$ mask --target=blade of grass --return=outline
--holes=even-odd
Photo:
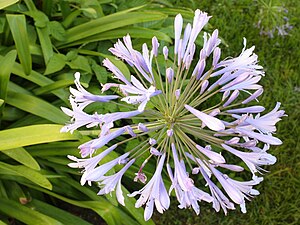
[[[39,187],[24,183],[24,185],[25,185],[36,190],[43,192],[61,200],[69,203],[83,208],[87,208],[92,210],[102,217],[109,225],[115,225],[124,224],[138,225],[139,223],[137,222],[129,216],[120,208],[117,207],[113,205],[108,201],[105,198],[98,196],[101,200],[95,201],[78,201],[70,199],[52,192],[45,189],[39,188]],[[120,221],[124,221],[124,223],[122,222]]]

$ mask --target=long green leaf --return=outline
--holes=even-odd
[[[0,220],[0,225],[7,225],[7,224]]]
[[[26,20],[24,15],[16,15],[8,14],[6,16],[16,47],[16,48],[18,52],[18,57],[24,70],[25,74],[29,75],[31,72],[32,67],[32,63],[30,51],[29,46],[29,41],[26,26]]]
[[[18,128],[9,129],[0,131],[0,141],[1,139],[0,151],[3,150],[16,148],[26,146],[43,143],[47,143],[52,142],[68,140],[74,140],[79,139],[74,134],[66,133],[60,133],[61,125],[49,124],[44,124],[40,125],[35,125]]]
[[[3,57],[0,61],[0,69],[1,67],[0,74],[0,99],[1,97],[4,101],[6,98],[7,88],[13,64],[14,64],[16,58],[17,52],[16,50],[12,50]]]
[[[26,166],[35,170],[40,170],[39,164],[36,161],[24,148],[20,147],[19,148],[4,150],[5,151],[1,151],[8,156],[21,163]]]
[[[7,215],[29,225],[61,225],[63,224],[54,219],[27,207],[20,204],[14,201],[4,199],[0,199],[0,211],[1,211]]]
[[[18,2],[20,0],[1,0],[0,5],[0,9],[3,9]]]
[[[9,92],[8,95],[7,100],[7,104],[8,104],[23,110],[46,119],[55,123],[61,123],[59,124],[65,123],[68,119],[68,118],[61,110],[49,103],[41,99],[34,96],[13,92]]]
[[[17,53],[16,50],[13,50],[6,54],[6,55],[0,62],[0,69],[1,67],[0,74],[0,99],[6,100],[7,94],[8,85],[12,68],[13,65],[15,61]],[[0,107],[0,121],[3,113],[4,105],[1,104]]]
[[[25,3],[30,11],[28,15],[32,17],[35,21],[35,25],[39,39],[43,54],[45,63],[47,65],[50,59],[53,55],[54,54],[53,52],[52,43],[50,38],[50,34],[48,24],[49,26],[49,20],[46,14],[40,11],[38,11],[34,4],[35,3],[31,0],[25,0]]]
[[[32,188],[40,191],[50,195],[61,200],[69,203],[83,208],[87,208],[92,210],[102,217],[107,223],[109,225],[119,225],[124,224],[124,225],[128,224],[133,225],[139,225],[139,223],[137,222],[125,213],[122,209],[117,207],[113,205],[108,201],[104,198],[100,198],[102,199],[98,201],[78,201],[64,197],[53,192],[28,184],[23,184],[26,185]]]
[[[66,33],[66,41],[58,44],[61,47],[68,44],[79,40],[85,38],[89,37],[96,34],[99,34],[106,31],[111,30],[129,25],[145,22],[165,19],[168,16],[164,15],[166,14],[150,12],[152,13],[142,12],[132,12],[126,13],[121,12],[102,17],[77,26],[69,29]]]
[[[48,179],[43,175],[39,172],[31,169],[25,166],[20,165],[18,166],[14,166],[6,163],[0,162],[0,173],[2,174],[6,174],[11,175],[24,177],[25,178],[40,186],[50,190],[52,189],[52,186]]]
[[[84,225],[92,225],[79,217],[73,215],[68,212],[48,204],[38,200],[34,199],[25,206],[30,207],[32,207],[36,209],[38,211],[59,221],[64,224]]]
[[[35,89],[33,91],[36,95],[40,95],[48,93],[54,91],[58,89],[67,87],[73,84],[74,84],[74,80],[59,80],[52,84],[46,85],[42,87]]]
[[[54,53],[53,52],[52,44],[49,34],[50,36],[48,29],[46,28],[37,28],[37,31],[39,39],[41,45],[44,58],[44,59],[46,66],[49,62]]]
[[[109,40],[120,38],[128,34],[133,38],[145,38],[150,39],[154,36],[156,36],[160,41],[164,41],[171,42],[171,40],[169,36],[162,32],[153,30],[147,28],[139,27],[125,27],[127,28],[122,27],[117,29],[111,30],[98,34],[93,35],[68,44],[63,46],[66,47],[74,46],[76,45],[98,41]]]
[[[40,86],[43,86],[54,83],[54,81],[47,77],[33,70],[32,70],[31,74],[27,76],[24,72],[20,64],[15,62],[12,68],[12,73],[18,76],[34,83]],[[58,97],[66,102],[68,102],[68,100],[69,92],[62,89],[58,90],[54,90],[52,93],[56,95]],[[1,61],[4,57],[0,55],[0,59]]]

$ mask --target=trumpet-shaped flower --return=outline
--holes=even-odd
[[[170,205],[170,195],[174,189],[180,208],[193,208],[196,214],[200,214],[200,203],[205,202],[212,203],[212,207],[218,212],[222,208],[224,212],[235,209],[235,203],[241,207],[242,212],[246,212],[246,201],[259,194],[253,187],[263,180],[256,175],[265,170],[264,166],[276,163],[276,158],[270,154],[270,146],[283,144],[281,140],[275,136],[276,124],[285,115],[278,102],[272,111],[266,113],[264,107],[260,105],[246,106],[253,101],[258,101],[258,97],[263,93],[263,87],[259,82],[264,76],[263,68],[258,64],[258,57],[254,52],[254,46],[247,48],[245,38],[243,51],[235,58],[221,56],[221,40],[216,29],[211,35],[203,30],[211,17],[197,9],[192,22],[185,24],[180,13],[174,19],[174,47],[161,45],[157,37],[152,38],[152,48],[143,43],[140,51],[134,48],[129,33],[108,50],[115,56],[129,65],[131,74],[125,76],[120,68],[107,58],[102,63],[112,73],[111,80],[102,86],[103,95],[94,95],[83,88],[79,81],[79,74],[75,73],[75,84],[77,89],[70,88],[70,97],[71,109],[61,108],[72,120],[62,128],[62,132],[72,132],[83,127],[95,129],[89,134],[93,139],[78,146],[83,159],[68,156],[73,162],[68,166],[83,169],[81,184],[96,182],[100,185],[99,195],[108,194],[115,190],[119,203],[125,205],[121,187],[121,178],[125,176],[144,185],[139,191],[134,191],[129,197],[139,196],[134,207],[138,208],[145,205],[144,219],[149,221],[155,209],[162,214]],[[103,101],[109,112],[104,114],[96,113],[89,114],[86,105]],[[230,178],[227,174],[238,173],[250,173],[243,167],[248,167],[252,176],[251,181],[238,181]],[[134,173],[125,173],[133,163],[140,168]],[[170,179],[171,185],[168,194],[163,179]],[[203,38],[203,48],[196,46],[197,38]],[[95,151],[102,148],[107,149],[95,156]],[[152,173],[154,175],[147,182],[147,176]],[[152,172],[153,165],[148,165],[157,162],[156,167]],[[111,108],[120,109],[120,111],[109,111]],[[205,179],[193,179],[200,175]],[[240,167],[240,161],[244,161],[245,165]],[[165,167],[169,176],[165,176],[164,169]],[[114,160],[108,157],[115,155]],[[112,103],[116,107],[109,107]],[[116,172],[111,174],[113,168]],[[197,37],[202,33],[202,37]]]
[[[128,196],[133,197],[137,195],[141,195],[134,206],[138,208],[145,204],[146,204],[145,212],[144,214],[144,218],[146,221],[150,219],[153,213],[154,204],[155,204],[157,211],[161,213],[167,209],[168,209],[170,204],[170,200],[162,179],[161,173],[166,155],[164,154],[163,154],[160,159],[155,172],[153,176],[149,182],[142,189],[138,191],[136,191]]]

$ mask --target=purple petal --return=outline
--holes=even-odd
[[[197,117],[206,124],[209,129],[216,131],[220,131],[225,129],[225,125],[220,120],[216,118],[206,114],[200,111],[195,109],[192,107],[188,105],[185,105],[185,108]]]

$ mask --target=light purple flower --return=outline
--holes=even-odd
[[[244,72],[248,72],[254,75],[263,75],[262,66],[257,65],[257,55],[253,52],[255,48],[253,45],[251,48],[242,51],[242,52],[238,57],[231,59],[227,59],[220,62],[219,62],[217,66],[218,68],[223,67],[223,69],[221,69],[211,74],[211,77],[220,76],[218,75],[224,74],[238,70]],[[246,42],[244,38],[244,50],[246,47]]]
[[[242,128],[237,127],[236,130],[237,131],[241,133],[242,135],[253,138],[262,142],[263,142],[267,144],[276,145],[281,145],[282,143],[283,142],[279,139],[275,137],[274,137],[270,134],[264,134],[258,133]]]
[[[105,174],[115,166],[119,164],[121,164],[127,161],[127,157],[129,156],[129,153],[125,153],[117,158],[108,162],[97,167],[92,170],[87,171],[85,179],[88,181],[99,181],[103,179]]]
[[[218,29],[214,30],[211,36],[209,34],[209,38],[207,40],[207,34],[205,31],[203,38],[204,38],[203,49],[205,52],[206,57],[210,57],[209,56],[221,42],[221,41],[218,37]]]
[[[218,212],[220,211],[220,207],[222,208],[226,216],[227,214],[227,209],[235,209],[234,205],[223,193],[210,179],[206,172],[200,167],[200,171],[206,182],[211,192],[213,199],[213,208]]]
[[[218,163],[225,163],[226,161],[222,155],[217,153],[213,151],[212,151],[210,146],[207,146],[204,148],[199,145],[196,145],[196,148],[203,154],[212,160],[213,162]]]
[[[81,178],[81,185],[84,185],[86,182],[86,175],[95,168],[102,159],[117,147],[116,143],[115,145],[112,146],[108,148],[99,154],[93,157],[85,159],[79,159],[73,156],[68,155],[68,158],[76,162],[70,163],[67,165],[72,168],[84,168],[83,172],[84,172]]]
[[[238,113],[240,114],[245,113],[259,113],[265,110],[266,109],[262,106],[249,106],[251,107],[239,108],[230,110],[226,110],[226,112],[233,114]]]
[[[81,184],[97,182],[101,188],[98,194],[108,194],[115,190],[120,204],[125,205],[121,187],[121,180],[123,176],[145,184],[139,191],[134,191],[129,197],[140,195],[135,205],[138,209],[145,204],[144,219],[149,220],[153,214],[154,206],[161,213],[168,209],[170,204],[169,196],[174,189],[180,208],[193,208],[196,214],[200,213],[200,201],[212,202],[213,207],[217,212],[222,208],[226,215],[229,209],[235,209],[235,203],[241,207],[242,212],[246,212],[245,202],[260,193],[252,188],[263,180],[256,175],[266,170],[263,166],[275,164],[276,158],[269,153],[271,145],[279,145],[283,142],[273,135],[276,131],[276,124],[285,114],[278,102],[271,112],[261,115],[265,108],[259,105],[250,106],[246,104],[258,98],[263,92],[263,87],[259,83],[264,75],[263,67],[258,64],[258,57],[254,52],[254,46],[246,49],[246,39],[244,39],[244,47],[238,57],[221,56],[221,40],[218,36],[218,30],[214,30],[212,34],[202,31],[211,17],[196,9],[192,23],[184,23],[180,13],[174,19],[174,47],[168,43],[161,49],[159,40],[153,36],[151,48],[145,42],[139,52],[134,48],[129,33],[108,50],[120,60],[131,67],[127,70],[124,66],[118,68],[113,62],[106,58],[102,63],[112,74],[113,82],[102,84],[102,92],[113,91],[119,95],[93,95],[83,88],[79,82],[79,76],[75,81],[78,90],[71,89],[71,109],[63,108],[64,113],[71,117],[71,122],[62,128],[64,132],[76,130],[83,126],[101,128],[90,133],[91,140],[79,146],[80,154],[87,159],[80,159],[70,156],[75,162],[69,164],[69,166],[83,169]],[[84,112],[86,105],[99,101],[105,102],[105,108],[121,110],[102,114]],[[249,173],[253,175],[251,181],[237,181],[227,176],[236,173],[235,177],[241,173]],[[113,150],[119,145],[122,153],[114,152],[117,156],[103,164],[98,165],[99,161]],[[171,184],[168,194],[164,184],[162,171],[165,164]],[[207,186],[200,186],[190,178],[190,174],[202,176]],[[237,159],[244,162],[249,170],[239,165],[229,164],[232,155]],[[196,46],[196,40],[201,31],[203,47]],[[115,144],[95,157],[94,152],[113,144]],[[129,174],[133,170],[128,169],[134,162],[138,169],[137,173]],[[148,182],[146,177],[153,169],[154,174]],[[152,163],[158,161],[154,172]],[[201,190],[209,189],[211,195]],[[116,170],[115,174],[111,175],[112,170]],[[88,132],[78,130],[83,134]],[[130,71],[130,75],[124,71]],[[114,104],[113,108],[108,104]]]
[[[120,58],[125,60],[129,65],[136,68],[147,81],[151,84],[154,82],[153,78],[148,75],[152,73],[151,68],[149,68],[149,63],[148,59],[145,59],[141,53],[133,49],[131,39],[129,35],[128,35],[123,38],[123,44],[119,39],[118,41],[114,46],[114,47],[109,49],[110,52],[116,56]],[[146,49],[144,46],[144,51],[146,54]]]
[[[261,114],[258,114],[253,118],[252,114],[245,119],[244,119],[242,124],[239,125],[241,126],[246,125],[244,126],[250,125],[255,129],[263,133],[269,134],[267,133],[272,133],[276,132],[276,123],[280,121],[281,119],[281,117],[285,116],[285,111],[283,110],[278,110],[281,104],[278,101],[274,109],[270,112],[262,116],[259,115]],[[239,118],[242,116],[235,115],[231,115],[235,118]]]
[[[252,188],[253,185],[257,185],[264,179],[260,178],[254,177],[254,180],[245,182],[241,182],[234,180],[230,178],[225,174],[223,174],[212,166],[210,164],[210,168],[213,173],[220,183],[230,198],[237,204],[239,204],[243,213],[246,213],[245,200],[244,198],[248,199],[247,196],[256,195],[260,194],[257,190],[253,189]]]
[[[125,84],[130,85],[130,83],[125,77],[121,71],[108,59],[104,59],[103,61],[103,65],[113,73],[115,77],[116,78],[120,80]]]
[[[185,105],[185,108],[197,117],[206,124],[206,126],[212,130],[217,131],[224,130],[225,128],[224,124],[218,119],[212,116],[210,116],[200,111],[195,109],[192,107],[188,105]]]
[[[83,126],[85,126],[88,128],[89,128],[100,125],[101,121],[101,116],[96,113],[95,113],[92,115],[90,115],[84,112],[83,111],[81,108],[79,108],[72,98],[70,98],[70,102],[73,110],[67,109],[69,108],[61,107],[61,108],[64,113],[72,118],[69,124],[65,125],[61,130],[61,132],[68,132],[70,131],[72,133],[79,128]]]
[[[136,177],[135,175],[134,182],[137,182],[138,180],[142,183],[145,184],[147,180],[147,179],[146,175],[142,172],[139,171],[138,173],[135,173]]]
[[[172,182],[172,184],[170,188],[169,193],[174,189],[176,194],[177,199],[180,204],[178,207],[181,208],[187,208],[191,206],[192,206],[197,215],[200,213],[200,208],[197,202],[203,200],[207,202],[212,202],[212,199],[213,200],[211,196],[205,192],[195,187],[193,180],[189,177],[184,164],[183,160],[179,160],[178,157],[174,143],[171,144],[171,145],[174,162],[175,171],[174,172],[174,177],[170,166],[168,163],[167,166],[169,176]]]
[[[158,53],[159,42],[158,41],[156,37],[154,36],[152,39],[152,52],[155,57],[157,57]]]
[[[168,53],[169,51],[167,46],[164,46],[163,49],[163,53],[165,61],[166,60],[168,59]]]
[[[118,172],[116,174],[108,176],[102,176],[99,181],[100,190],[98,193],[98,195],[108,194],[116,189],[116,196],[118,201],[121,205],[125,206],[125,204],[123,194],[121,187],[121,179],[124,174],[133,163],[134,163],[135,159],[132,159]]]
[[[144,111],[145,108],[148,101],[150,101],[150,98],[157,95],[161,93],[161,91],[160,90],[156,90],[154,86],[152,86],[148,89],[145,88],[141,82],[137,80],[134,76],[131,76],[131,81],[133,85],[120,85],[120,88],[124,93],[129,94],[136,94],[134,95],[125,97],[120,100],[123,101],[129,104],[138,104],[140,103],[138,110],[141,112]]]
[[[124,128],[119,128],[119,129],[111,133],[105,135],[93,140],[87,142],[79,146],[81,156],[84,158],[89,155],[92,155],[96,149],[98,149],[104,146],[112,140],[117,137],[124,133],[126,129],[123,127]]]
[[[253,175],[254,176],[256,172],[258,172],[262,170],[263,169],[259,166],[266,165],[272,165],[276,163],[276,157],[272,156],[272,155],[265,152],[264,151],[260,152],[242,152],[235,149],[227,145],[223,144],[222,143],[222,147],[231,153],[242,159],[251,171]]]
[[[167,81],[170,83],[173,81],[174,73],[173,69],[170,67],[166,69],[166,73]]]
[[[119,96],[115,95],[104,95],[102,96],[98,95],[94,95],[84,89],[80,83],[80,73],[78,72],[76,72],[74,76],[75,76],[75,80],[74,82],[78,90],[74,89],[75,88],[70,87],[70,92],[71,92],[75,102],[79,105],[79,108],[83,109],[88,105],[94,102],[107,102],[111,100],[119,98]]]
[[[157,210],[161,213],[167,209],[168,209],[170,204],[170,200],[162,179],[161,174],[166,154],[163,154],[160,158],[160,159],[155,172],[152,178],[151,179],[141,190],[133,192],[133,193],[128,195],[129,197],[133,197],[137,195],[140,195],[140,197],[137,201],[135,205],[136,208],[138,208],[145,204],[146,204],[144,215],[144,218],[146,221],[150,219],[153,213],[154,205],[155,204]]]

